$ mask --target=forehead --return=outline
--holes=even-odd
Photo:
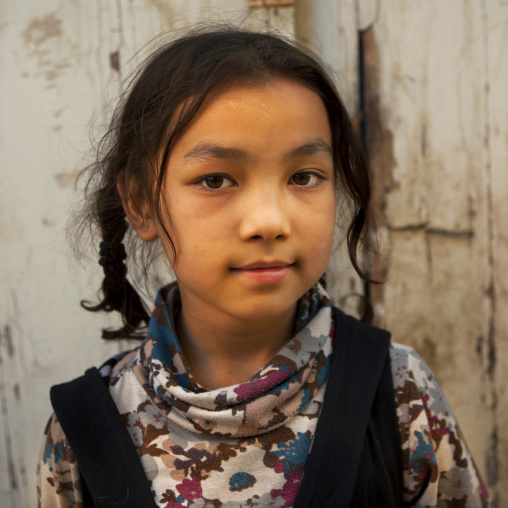
[[[255,150],[270,153],[285,149],[289,145],[299,146],[319,137],[331,146],[331,135],[327,112],[322,100],[315,92],[294,81],[274,78],[262,83],[232,86],[216,91],[208,96],[194,117],[181,134],[173,149],[173,153],[188,149],[197,143],[208,143]]]

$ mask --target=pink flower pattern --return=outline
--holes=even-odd
[[[176,486],[176,488],[183,498],[189,501],[202,497],[202,488],[200,482],[196,479],[183,479],[182,483]]]

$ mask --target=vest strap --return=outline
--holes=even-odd
[[[335,335],[332,362],[323,403],[310,453],[306,463],[303,477],[293,508],[319,507],[350,507],[360,466],[371,411],[383,370],[388,358],[390,336],[388,332],[363,323],[334,308]],[[394,399],[392,386],[390,397]]]
[[[88,489],[83,493],[85,507],[92,500],[96,508],[110,508],[115,505],[124,508],[156,508],[154,497],[136,449],[119,412],[102,377],[96,368],[91,368],[82,376],[72,381],[54,386],[50,389],[50,397],[54,410],[78,462],[81,473]]]

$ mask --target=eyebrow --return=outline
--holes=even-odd
[[[231,160],[246,161],[252,158],[245,150],[227,147],[212,145],[207,142],[201,142],[184,155],[184,159],[188,160],[193,159],[204,161],[215,160]],[[316,156],[329,159],[333,158],[331,148],[325,140],[321,137],[306,143],[296,148],[285,154],[284,159],[290,161],[299,158],[309,156]]]
[[[285,157],[288,160],[293,160],[297,158],[309,156],[318,156],[323,158],[332,159],[333,157],[331,148],[328,144],[324,139],[320,137],[310,142],[304,144],[294,149],[288,153]]]
[[[206,142],[204,142],[197,145],[184,155],[184,159],[195,159],[205,161],[217,159],[218,160],[239,160],[244,161],[249,159],[249,155],[246,151],[229,147],[218,146],[214,146]]]

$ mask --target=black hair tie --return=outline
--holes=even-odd
[[[99,264],[103,267],[104,275],[108,278],[117,280],[125,278],[127,271],[124,261],[127,255],[123,242],[113,243],[114,242],[101,241],[99,247]]]

